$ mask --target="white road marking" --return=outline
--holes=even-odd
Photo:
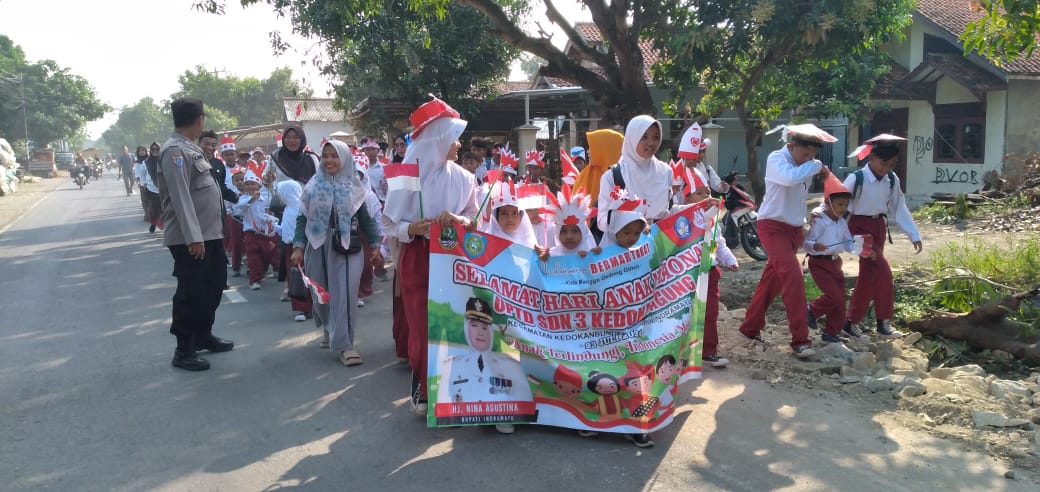
[[[44,195],[27,209],[15,218],[8,224],[0,228],[0,234],[4,233],[8,230],[27,214],[27,213],[33,209],[49,196],[52,192],[56,191],[61,188],[61,184],[59,186],[50,192],[48,192]]]
[[[234,289],[230,289],[223,292],[229,303],[243,303],[248,302],[246,298],[240,293]]]

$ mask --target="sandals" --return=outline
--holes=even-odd
[[[340,353],[340,361],[346,366],[354,366],[362,364],[362,359],[360,355],[354,350],[347,350]]]
[[[319,348],[324,349],[328,349],[330,346],[330,342],[329,335],[328,331],[323,331],[323,336],[319,344]]]

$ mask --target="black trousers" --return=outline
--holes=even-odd
[[[192,345],[193,340],[204,340],[211,335],[216,311],[221,301],[227,278],[225,253],[222,239],[204,241],[205,253],[203,260],[196,259],[190,255],[186,245],[169,246],[174,262],[173,276],[177,278],[177,287],[172,300],[172,320],[170,333],[177,337],[177,349],[189,349]]]

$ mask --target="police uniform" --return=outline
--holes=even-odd
[[[169,248],[174,259],[174,275],[178,280],[173,302],[171,333],[178,337],[178,349],[212,339],[212,324],[226,284],[226,259],[222,244],[224,207],[220,187],[211,172],[211,165],[195,142],[176,132],[162,145],[156,183],[159,188],[165,226],[163,244]],[[192,257],[188,251],[188,246],[195,243],[204,243],[206,253],[201,261]]]
[[[519,362],[508,355],[486,351],[471,350],[464,355],[450,357],[440,362],[439,370],[440,380],[437,397],[437,403],[449,403],[491,401],[533,401],[533,396],[525,374]],[[467,304],[466,318],[491,323],[491,307],[480,298],[471,298]]]

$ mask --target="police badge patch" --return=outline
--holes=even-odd
[[[175,156],[172,158],[175,166],[179,168],[184,166],[184,160],[183,156]]]

